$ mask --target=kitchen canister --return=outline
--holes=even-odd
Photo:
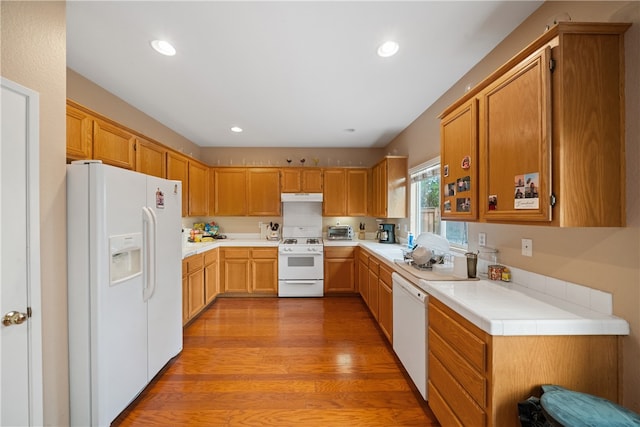
[[[469,253],[465,253],[467,264],[467,277],[470,278],[475,278],[477,273],[477,263],[478,255],[477,253],[467,252]]]
[[[488,276],[490,280],[502,280],[502,273],[504,269],[504,267],[500,265],[489,265],[488,268]]]

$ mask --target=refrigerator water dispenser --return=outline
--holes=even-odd
[[[142,233],[135,233],[126,235],[110,236],[109,240],[110,244],[110,285],[113,286],[138,276],[142,273]]]

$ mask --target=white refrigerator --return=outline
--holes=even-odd
[[[162,179],[92,161],[73,162],[67,166],[68,298],[70,394],[70,408],[71,426],[108,426],[137,396],[172,357],[182,351],[181,217],[181,182]]]

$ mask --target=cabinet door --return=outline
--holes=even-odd
[[[251,284],[251,292],[256,293],[277,294],[278,278],[278,268],[277,249],[252,249],[251,273],[252,277]]]
[[[231,216],[242,216],[247,214],[246,192],[247,194],[246,171],[244,168],[216,168],[214,171],[214,182],[215,188],[213,192],[214,202],[214,215]]]
[[[188,281],[188,308],[189,318],[192,318],[201,311],[205,304],[204,281],[204,272],[202,269],[189,275],[187,279]]]
[[[221,253],[222,270],[221,273],[222,284],[225,292],[248,293],[250,289],[250,259],[249,249],[245,248],[224,248]]]
[[[302,169],[301,174],[302,192],[311,193],[321,193],[323,190],[323,175],[321,169]]]
[[[182,182],[182,216],[184,217],[188,216],[188,158],[184,156],[169,151],[167,154],[167,161],[166,165],[167,169],[167,173],[166,178],[172,180],[178,180]]]
[[[205,304],[210,304],[213,300],[220,292],[219,288],[218,249],[214,249],[205,253]]]
[[[386,209],[387,203],[386,183],[387,179],[386,160],[374,166],[372,170],[372,196],[373,200],[372,204],[373,212],[372,211],[373,216],[380,218],[387,218],[387,213]]]
[[[487,220],[516,221],[551,221],[550,197],[551,181],[551,91],[549,63],[550,51],[547,47],[514,67],[480,93],[480,138],[481,178],[480,208],[481,216]]]
[[[286,193],[297,193],[302,191],[302,184],[301,169],[292,169],[286,168],[281,170],[281,192]]]
[[[392,343],[393,323],[393,313],[392,292],[392,288],[388,286],[380,280],[379,283],[379,308],[378,321],[381,328],[388,340]]]
[[[66,117],[66,155],[67,159],[71,160],[92,159],[92,131],[93,121],[91,116],[85,112],[67,104]]]
[[[247,195],[248,215],[259,216],[281,216],[280,182],[279,169],[269,168],[251,168],[247,170]]]
[[[373,257],[369,259],[368,289],[368,300],[367,304],[371,312],[376,320],[378,319],[378,297],[379,293],[378,288],[378,274],[379,264]]]
[[[191,161],[188,162],[188,172],[189,176],[188,181],[188,216],[206,216],[208,211],[208,167],[204,165]]]
[[[383,332],[390,342],[392,342],[393,322],[393,311],[392,288],[392,284],[391,277],[392,271],[385,266],[381,265],[379,270],[378,305],[379,310],[378,315],[378,322]]]
[[[356,284],[355,281],[355,247],[325,247],[324,272],[324,280],[325,292],[354,292]]]
[[[136,147],[136,171],[161,178],[166,178],[166,154],[167,150],[161,146],[141,138],[137,138]]]
[[[128,169],[135,170],[135,154],[134,150],[135,144],[135,139],[134,135],[118,127],[106,122],[97,119],[93,121],[93,158],[97,160],[101,160],[106,164]]]
[[[188,280],[187,276],[183,276],[182,281],[182,324],[184,325],[188,322],[189,318],[189,291]]]
[[[367,185],[368,171],[365,169],[349,169],[346,171],[347,185],[347,216],[367,216]]]
[[[323,215],[328,216],[346,216],[346,199],[347,195],[346,188],[346,174],[344,169],[325,169],[323,174],[324,178],[323,205]]]
[[[468,221],[477,219],[479,210],[478,205],[478,164],[480,160],[478,156],[478,136],[477,99],[472,99],[442,119],[440,127],[441,145],[441,218],[446,219],[462,219]]]
[[[361,254],[359,258],[358,267],[358,290],[361,296],[366,303],[368,300],[368,257]]]

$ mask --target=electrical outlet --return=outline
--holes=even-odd
[[[486,233],[484,232],[480,232],[478,235],[478,244],[481,248],[482,247],[486,246]]]
[[[532,245],[533,247],[532,239],[522,239],[522,255],[525,256],[532,257],[533,250]]]

